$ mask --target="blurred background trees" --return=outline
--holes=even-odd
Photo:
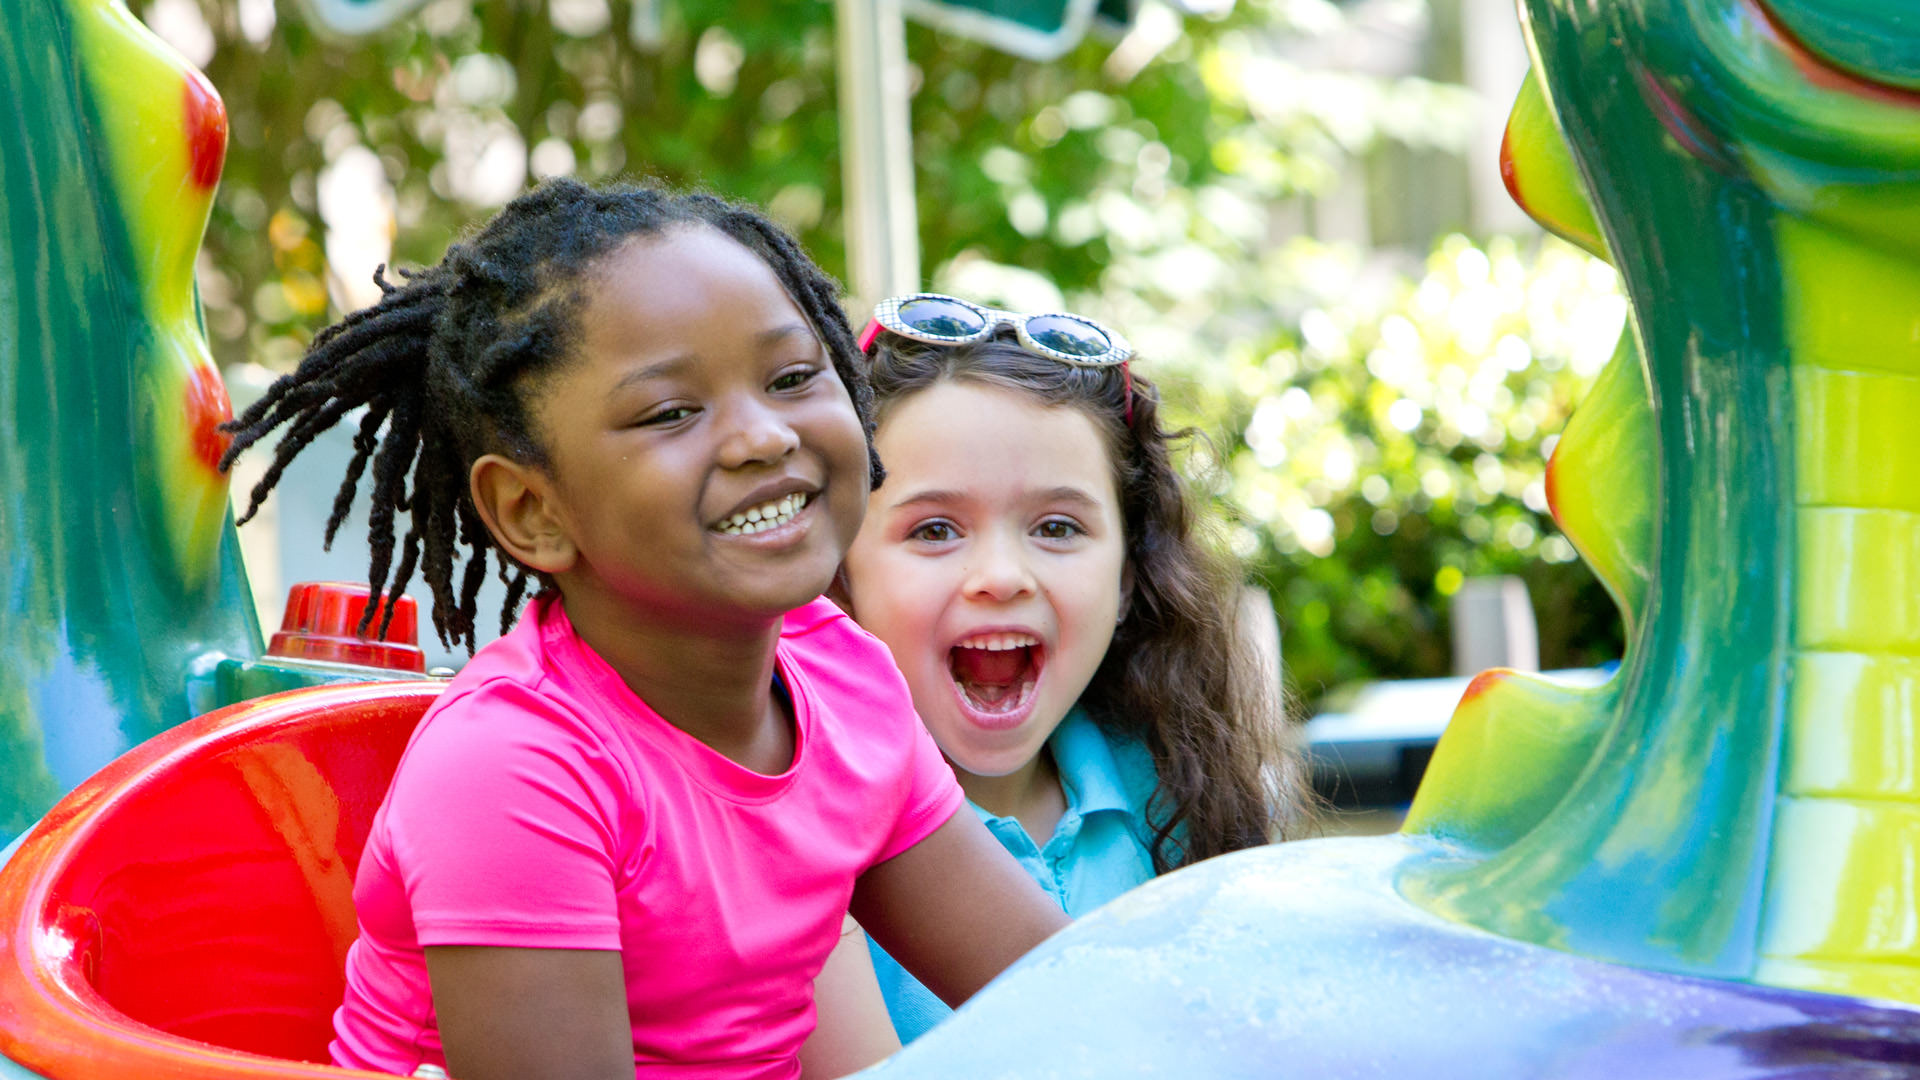
[[[1195,16],[1146,0],[1123,35],[1091,39],[1061,60],[1038,65],[916,26],[909,30],[921,251],[930,285],[1030,310],[1062,304],[1114,322],[1142,351],[1141,369],[1166,387],[1175,415],[1201,433],[1188,464],[1229,515],[1226,539],[1274,594],[1290,677],[1306,699],[1350,679],[1448,673],[1448,598],[1467,576],[1510,572],[1526,578],[1540,616],[1543,666],[1579,666],[1619,655],[1614,609],[1546,515],[1543,474],[1554,436],[1609,354],[1625,311],[1608,268],[1528,228],[1499,196],[1490,153],[1512,91],[1484,72],[1524,69],[1510,6],[1497,0],[1244,0]],[[289,368],[318,327],[377,296],[369,276],[378,262],[431,262],[458,233],[540,177],[637,175],[696,185],[767,206],[833,274],[844,274],[832,24],[826,0],[436,0],[392,30],[362,41],[329,40],[285,0],[131,0],[134,11],[207,71],[229,106],[232,142],[199,273],[208,326],[219,362]]]

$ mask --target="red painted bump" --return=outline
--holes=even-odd
[[[1544,479],[1545,494],[1549,512],[1556,522],[1564,529],[1565,523],[1561,516],[1558,492],[1559,485],[1558,481],[1559,469],[1562,458],[1560,447],[1556,445],[1555,452],[1547,463]]]
[[[221,176],[228,133],[228,122],[223,102],[202,73],[190,69],[186,74],[183,101],[183,118],[189,156],[189,177],[198,188],[212,190]]]
[[[1494,668],[1484,671],[1473,678],[1463,693],[1457,708],[1463,708],[1493,689],[1513,672],[1509,669]]]
[[[193,454],[211,472],[218,472],[221,460],[231,442],[231,435],[220,430],[221,425],[232,419],[231,404],[222,380],[217,371],[206,361],[199,361],[194,364],[187,381],[185,407]]]
[[[1510,120],[1503,130],[1498,159],[1501,178],[1513,201],[1530,215],[1532,212],[1522,194],[1517,165],[1512,150],[1512,125]]]

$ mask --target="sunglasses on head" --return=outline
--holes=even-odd
[[[989,308],[943,294],[921,293],[881,300],[857,344],[863,354],[869,353],[881,330],[912,340],[933,345],[964,345],[989,339],[1002,327],[1012,327],[1020,345],[1031,353],[1073,366],[1101,368],[1118,366],[1122,372],[1125,394],[1125,423],[1131,424],[1132,387],[1127,363],[1132,353],[1130,345],[1118,334],[1083,316],[1060,312],[1029,315]]]

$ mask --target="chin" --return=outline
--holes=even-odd
[[[770,598],[763,609],[763,613],[781,617],[810,603],[824,595],[829,582],[822,582],[819,587]]]
[[[781,615],[805,605],[822,596],[832,584],[838,564],[823,570],[795,571],[775,586],[764,590],[751,604],[763,613]]]
[[[1044,738],[1027,738],[1028,732],[1022,731],[1013,734],[1021,737],[1018,744],[1010,746],[983,747],[976,745],[965,745],[956,740],[943,739],[936,730],[936,742],[956,769],[969,775],[983,777],[1000,777],[1016,772],[1038,755],[1045,742]]]

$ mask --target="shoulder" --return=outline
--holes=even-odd
[[[829,695],[855,694],[890,709],[910,700],[906,685],[886,645],[863,628],[831,601],[823,597],[788,614],[782,630],[782,649],[792,664],[800,668],[822,693]]]
[[[556,599],[544,596],[536,599],[510,632],[480,649],[469,663],[449,682],[446,691],[422,721],[422,732],[460,729],[483,743],[527,737],[549,740],[572,737],[604,742],[606,724],[595,691],[592,672],[582,672],[577,654],[581,646]]]
[[[1160,780],[1152,754],[1144,741],[1133,735],[1109,734],[1109,745],[1113,753],[1116,770],[1122,786],[1128,793],[1130,806],[1137,812],[1143,812],[1147,803],[1159,789]]]
[[[1119,730],[1117,725],[1099,722],[1082,706],[1076,705],[1054,733],[1055,760],[1064,771],[1071,771],[1082,785],[1097,789],[1112,788],[1115,798],[1135,817],[1144,821],[1147,808],[1161,784],[1151,751],[1141,737]]]
[[[781,645],[782,665],[795,676],[795,693],[805,697],[812,726],[809,734],[819,752],[810,757],[840,784],[871,784],[883,778],[919,794],[906,796],[910,802],[928,802],[941,822],[961,802],[957,784],[915,711],[910,690],[886,646],[828,600],[821,599],[790,613]]]
[[[545,634],[542,624],[548,606],[541,600],[535,600],[507,633],[481,647],[450,681],[442,698],[443,703],[462,692],[495,680],[504,680],[536,686],[545,679],[547,666]]]
[[[506,737],[533,733],[553,735],[556,724],[564,731],[579,712],[570,695],[552,675],[537,611],[531,610],[511,632],[483,647],[448,684],[444,693],[424,717],[413,741],[417,745],[426,740],[445,741],[456,732],[481,742],[497,742]]]
[[[426,750],[441,756],[462,746],[488,752],[524,744],[546,744],[585,740],[599,742],[591,717],[564,697],[554,695],[543,683],[529,683],[498,675],[461,687],[451,687],[423,718],[409,746],[403,764]]]
[[[481,868],[505,863],[533,865],[553,850],[590,851],[606,857],[621,846],[630,826],[643,821],[642,796],[630,758],[587,715],[533,686],[505,677],[493,677],[450,694],[423,719],[394,773],[380,816],[387,844],[411,884],[437,869]]]
[[[830,647],[834,644],[860,639],[877,642],[873,636],[862,628],[841,608],[824,595],[787,613],[782,624],[782,639],[791,643],[811,642]]]
[[[484,648],[452,682],[419,724],[396,770],[391,799],[431,803],[454,796],[465,802],[533,787],[569,789],[597,803],[630,785],[628,764],[604,718],[549,673],[539,653],[537,634],[522,635],[519,629]]]

